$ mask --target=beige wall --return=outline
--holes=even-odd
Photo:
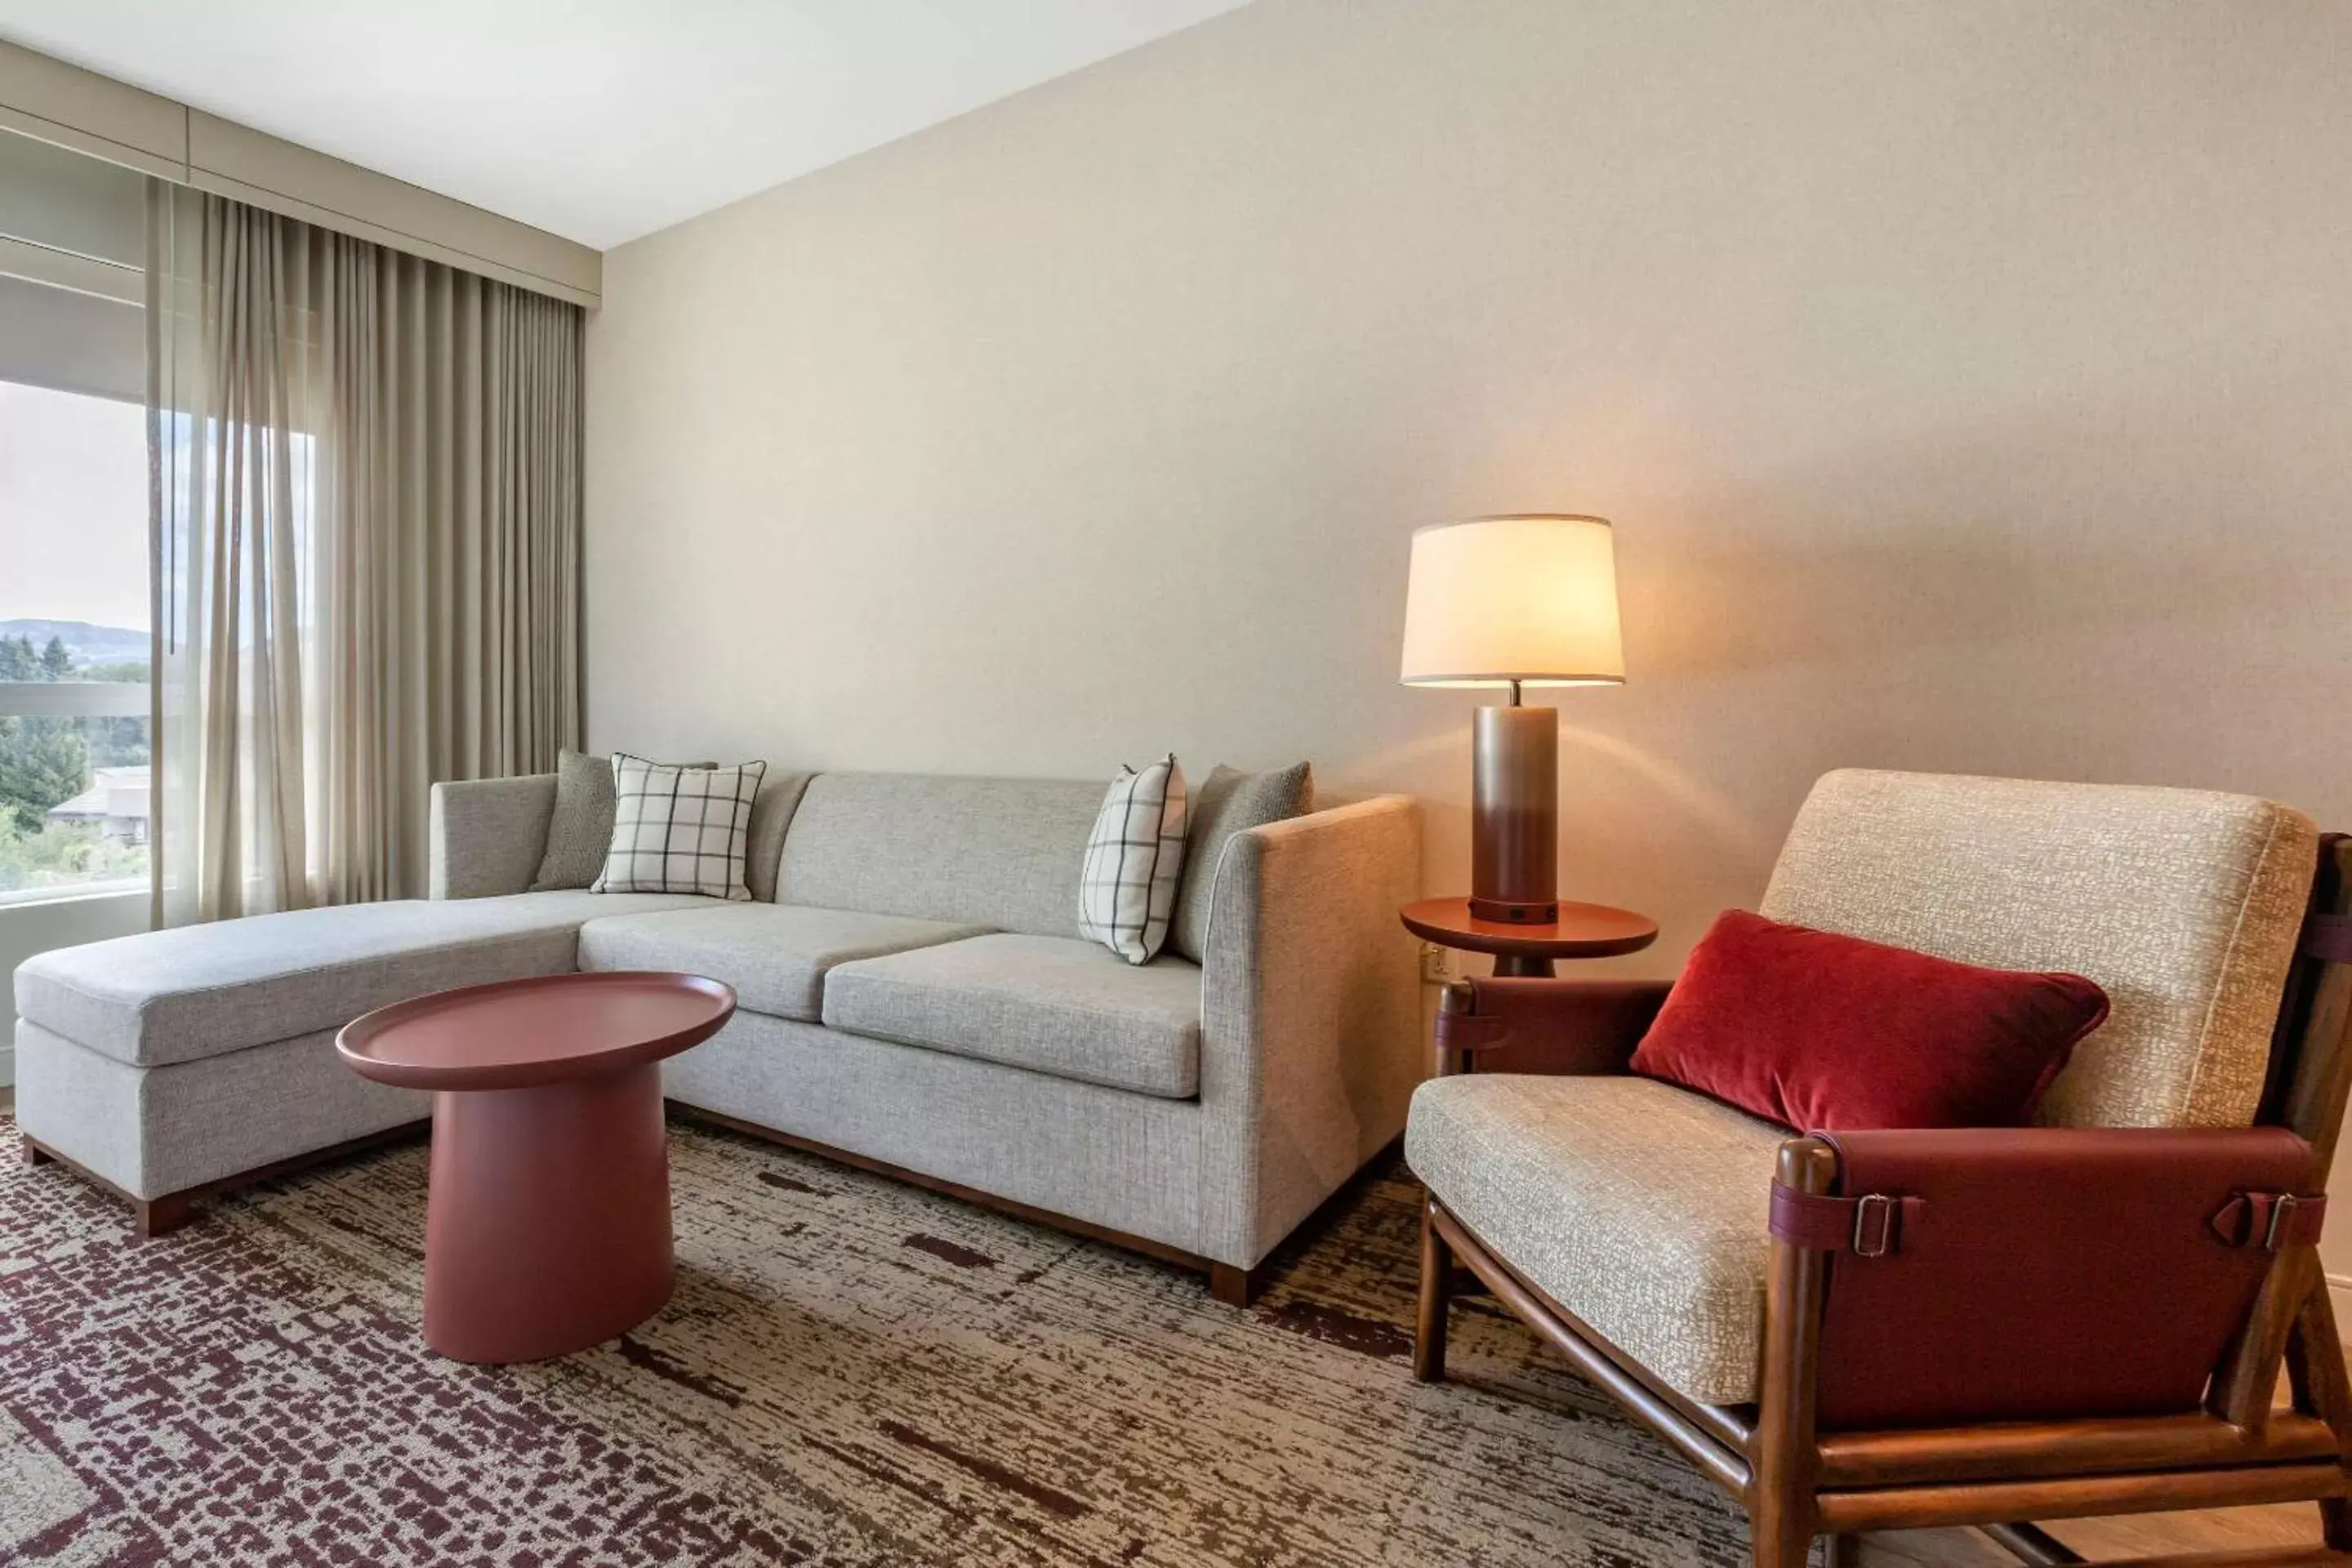
[[[1809,780],[1842,763],[2168,783],[2265,792],[2352,826],[2352,6],[2267,0],[1670,4],[1639,0],[1265,0],[1223,19],[611,253],[589,344],[589,654],[593,742],[665,754],[766,755],[793,764],[1093,776],[1172,747],[1192,767],[1312,758],[1328,785],[1410,789],[1433,803],[1428,886],[1465,885],[1468,696],[1395,686],[1407,533],[1421,522],[1515,508],[1600,512],[1618,520],[1630,684],[1563,694],[1564,889],[1659,913],[1667,939],[1629,968],[1663,969],[1724,905],[1751,902]]]

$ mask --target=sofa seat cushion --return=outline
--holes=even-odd
[[[573,967],[578,930],[592,910],[673,908],[707,900],[676,898],[616,899],[560,892],[455,900],[408,900],[296,910],[131,935],[39,954],[18,967],[15,984],[16,1009],[26,1018],[102,1055],[142,1068],[194,1060],[341,1026],[367,1011],[426,993],[506,978],[565,972]]]
[[[1495,1073],[1447,1077],[1423,1084],[1412,1099],[1406,1137],[1407,1163],[1435,1196],[1518,1274],[1677,1391],[1704,1404],[1739,1404],[1756,1398],[1768,1258],[1769,1194],[1780,1145],[1790,1133],[1685,1089],[1635,1077],[1541,1077]]]
[[[1133,965],[1094,942],[1074,938],[998,933],[841,966],[826,978],[823,1021],[835,1028],[1150,1095],[1183,1100],[1198,1092],[1202,1005],[1199,966],[1165,956],[1148,965]]]
[[[595,893],[586,889],[537,891],[466,901],[467,907],[499,905],[512,909],[518,917],[570,926],[576,931],[588,921],[622,916],[727,907],[726,901],[704,895],[665,893]]]
[[[784,904],[702,903],[708,907],[592,921],[581,930],[578,963],[584,970],[649,969],[680,971],[715,978],[733,987],[742,1009],[811,1022],[820,1019],[824,976],[837,965],[983,934],[985,927]]]

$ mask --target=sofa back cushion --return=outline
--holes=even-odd
[[[746,869],[749,889],[755,901],[772,903],[778,902],[778,879],[782,847],[794,812],[812,775],[805,773],[771,773],[763,782],[751,809]]]
[[[823,773],[812,778],[789,822],[778,879],[777,901],[971,924],[1027,934],[1075,937],[1083,852],[1103,795],[1101,782],[973,778],[916,774]]]
[[[2301,813],[2256,797],[2200,791],[1845,770],[1820,779],[1793,824],[1760,908],[1766,917],[1993,968],[2069,972],[2095,981],[2112,1003],[2107,1022],[2078,1045],[2034,1117],[2042,1125],[2231,1127],[2251,1121],[2263,1086],[2273,1025],[2316,865],[2317,832]]]

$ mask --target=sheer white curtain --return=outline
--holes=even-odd
[[[309,318],[296,302],[309,299],[314,247],[292,228],[253,212],[151,182],[149,294],[152,578],[155,598],[153,836],[160,920],[174,923],[300,905],[310,901],[303,758],[302,590],[321,372]]]
[[[155,815],[158,920],[171,924],[320,903],[416,895],[424,889],[428,787],[434,781],[548,769],[579,733],[580,310],[575,307],[224,199],[155,182],[150,185],[150,427],[156,616]]]

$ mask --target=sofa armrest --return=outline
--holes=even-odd
[[[2026,1128],[1848,1131],[1800,1140],[1783,1151],[1828,1150],[1835,1163],[1828,1191],[1804,1191],[1785,1173],[1806,1163],[1784,1158],[1770,1205],[1776,1269],[1798,1257],[1830,1260],[1821,1310],[1815,1400],[1822,1427],[1851,1430],[2192,1411],[2280,1269],[2317,1283],[2314,1248],[2326,1205],[2313,1151],[2289,1131],[2268,1127],[2224,1130]],[[1798,1342],[1767,1321],[1767,1347]],[[2267,1354],[2273,1373],[2283,1333]],[[2269,1408],[2266,1385],[2253,1417]]]
[[[1423,1076],[1423,1016],[1414,944],[1397,911],[1420,890],[1420,808],[1409,796],[1384,795],[1235,834],[1215,867],[1203,980],[1200,1251],[1223,1263],[1249,1268],[1402,1131],[1411,1093]]]
[[[1449,1074],[1475,1064],[1478,1070],[1566,1076],[1622,1073],[1672,989],[1672,982],[1497,977],[1459,981],[1445,989],[1436,1024],[1439,1074]]]
[[[543,857],[556,795],[556,774],[545,773],[509,778],[436,784],[431,789],[429,839],[429,898],[465,899],[527,892]]]

